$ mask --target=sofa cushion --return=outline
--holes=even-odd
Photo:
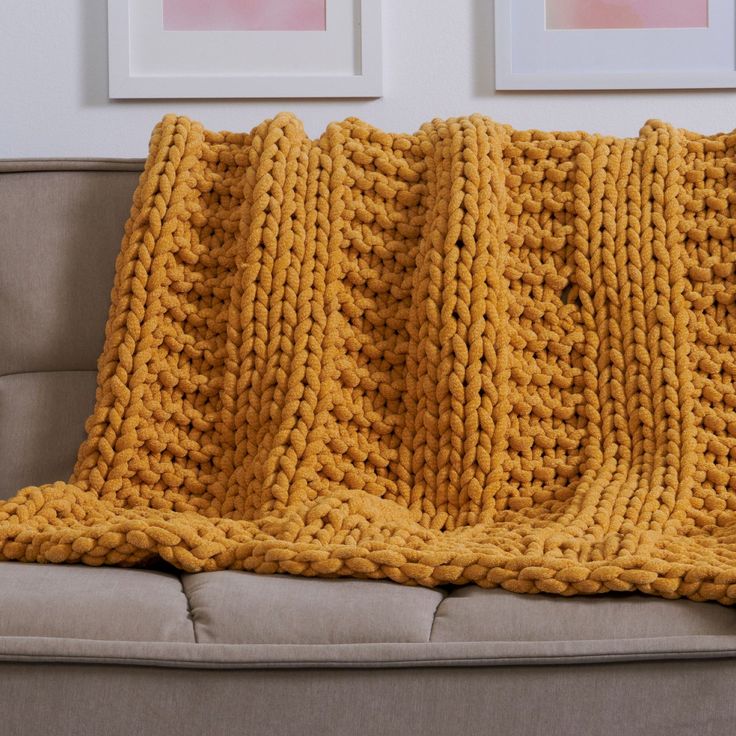
[[[67,639],[161,642],[194,642],[194,636],[186,599],[177,576],[155,571],[110,568],[1,562],[0,571],[0,637],[57,637]]]
[[[245,572],[223,571],[183,576],[183,586],[188,598],[198,642],[246,644],[328,644],[368,642],[429,642],[435,610],[443,599],[442,592],[423,588],[401,586],[385,581],[363,581],[351,579],[315,579],[277,575],[271,576]]]
[[[63,160],[0,160],[0,250],[4,256],[0,270],[0,469],[0,500],[9,497],[23,487],[70,477],[78,447],[85,435],[83,425],[94,404],[96,359],[102,347],[116,257],[143,162],[139,160]]]
[[[187,575],[150,570],[1,562],[0,573],[0,661],[110,662],[169,667],[252,668],[334,666],[355,667],[396,666],[445,666],[574,663],[667,659],[711,659],[736,656],[733,610],[714,603],[696,603],[688,600],[668,601],[638,593],[562,599],[467,587],[440,591],[409,587],[385,581],[311,579],[280,575],[266,576],[233,571]]]
[[[94,370],[102,345],[113,280],[114,265],[139,173],[135,171],[75,170],[4,173],[4,164],[0,161],[0,246],[4,256],[0,276],[0,375],[25,371],[70,370]]]
[[[500,589],[483,590],[472,585],[458,589],[444,599],[437,609],[432,635],[432,642],[522,641],[528,642],[598,640],[630,640],[660,637],[689,637],[728,636],[736,638],[736,616],[733,609],[714,602],[695,603],[686,599],[670,600],[638,593],[614,593],[603,595],[562,598],[545,594],[531,595],[512,594]]]
[[[22,487],[69,478],[78,448],[85,436],[84,424],[94,405],[96,375],[94,371],[53,371],[49,372],[19,373],[0,377],[0,466],[4,471],[0,476],[0,499],[9,498]]]

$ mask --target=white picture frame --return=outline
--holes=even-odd
[[[108,0],[109,94],[110,99],[151,98],[252,98],[381,97],[382,88],[381,0],[328,0],[327,28],[325,32],[303,31],[210,31],[163,32],[163,23],[150,22],[150,13],[161,14],[162,0]],[[208,44],[219,67],[214,71],[190,68],[198,59],[184,52],[188,39],[193,39],[205,49]],[[277,61],[281,68],[274,72],[261,70],[245,73],[243,67],[250,62],[245,55],[250,52],[253,64],[263,62],[271,49],[278,49]],[[181,46],[182,68],[159,68],[155,55],[159,46],[167,47],[169,64],[176,66],[177,47]],[[316,59],[321,66],[315,73],[305,68],[305,59]],[[348,29],[344,18],[351,7],[354,24]],[[330,54],[338,46],[342,57],[335,56],[333,69]],[[338,36],[351,31],[352,41]],[[332,34],[332,41],[320,34],[328,31]],[[320,51],[305,53],[304,48]]]
[[[736,87],[736,4],[731,0],[708,0],[709,23],[707,28],[684,28],[551,30],[545,29],[545,0],[495,0],[495,77],[497,90],[575,90],[728,88]]]

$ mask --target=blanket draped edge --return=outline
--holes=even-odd
[[[378,578],[428,586],[470,583],[525,593],[587,594],[634,590],[665,597],[736,602],[736,134],[698,135],[652,119],[632,139],[577,132],[518,131],[479,115],[427,122],[414,134],[388,134],[355,118],[331,124],[318,139],[310,139],[295,116],[284,112],[246,133],[212,132],[185,117],[167,115],[155,129],[120,249],[97,379],[96,403],[70,480],[24,489],[0,505],[0,560],[144,566],[159,557],[186,571],[238,569],[267,573]]]

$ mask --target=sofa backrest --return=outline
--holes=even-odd
[[[144,163],[140,160],[0,160],[0,498],[8,498],[23,486],[68,479],[76,457],[76,451],[84,435],[84,422],[93,409],[97,356],[101,351],[117,253],[132,201],[132,195]]]

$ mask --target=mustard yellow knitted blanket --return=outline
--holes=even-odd
[[[354,118],[330,125],[318,140],[308,138],[296,117],[282,113],[246,134],[211,132],[184,117],[167,116],[155,129],[118,258],[93,413],[70,481],[24,489],[0,506],[0,560],[135,565],[160,557],[189,572],[227,568],[306,575],[382,578],[425,585],[474,583],[527,593],[587,594],[635,589],[660,596],[736,602],[736,134],[699,135],[650,120],[634,139],[570,132],[517,131],[478,115],[427,123],[415,134],[388,134]]]

